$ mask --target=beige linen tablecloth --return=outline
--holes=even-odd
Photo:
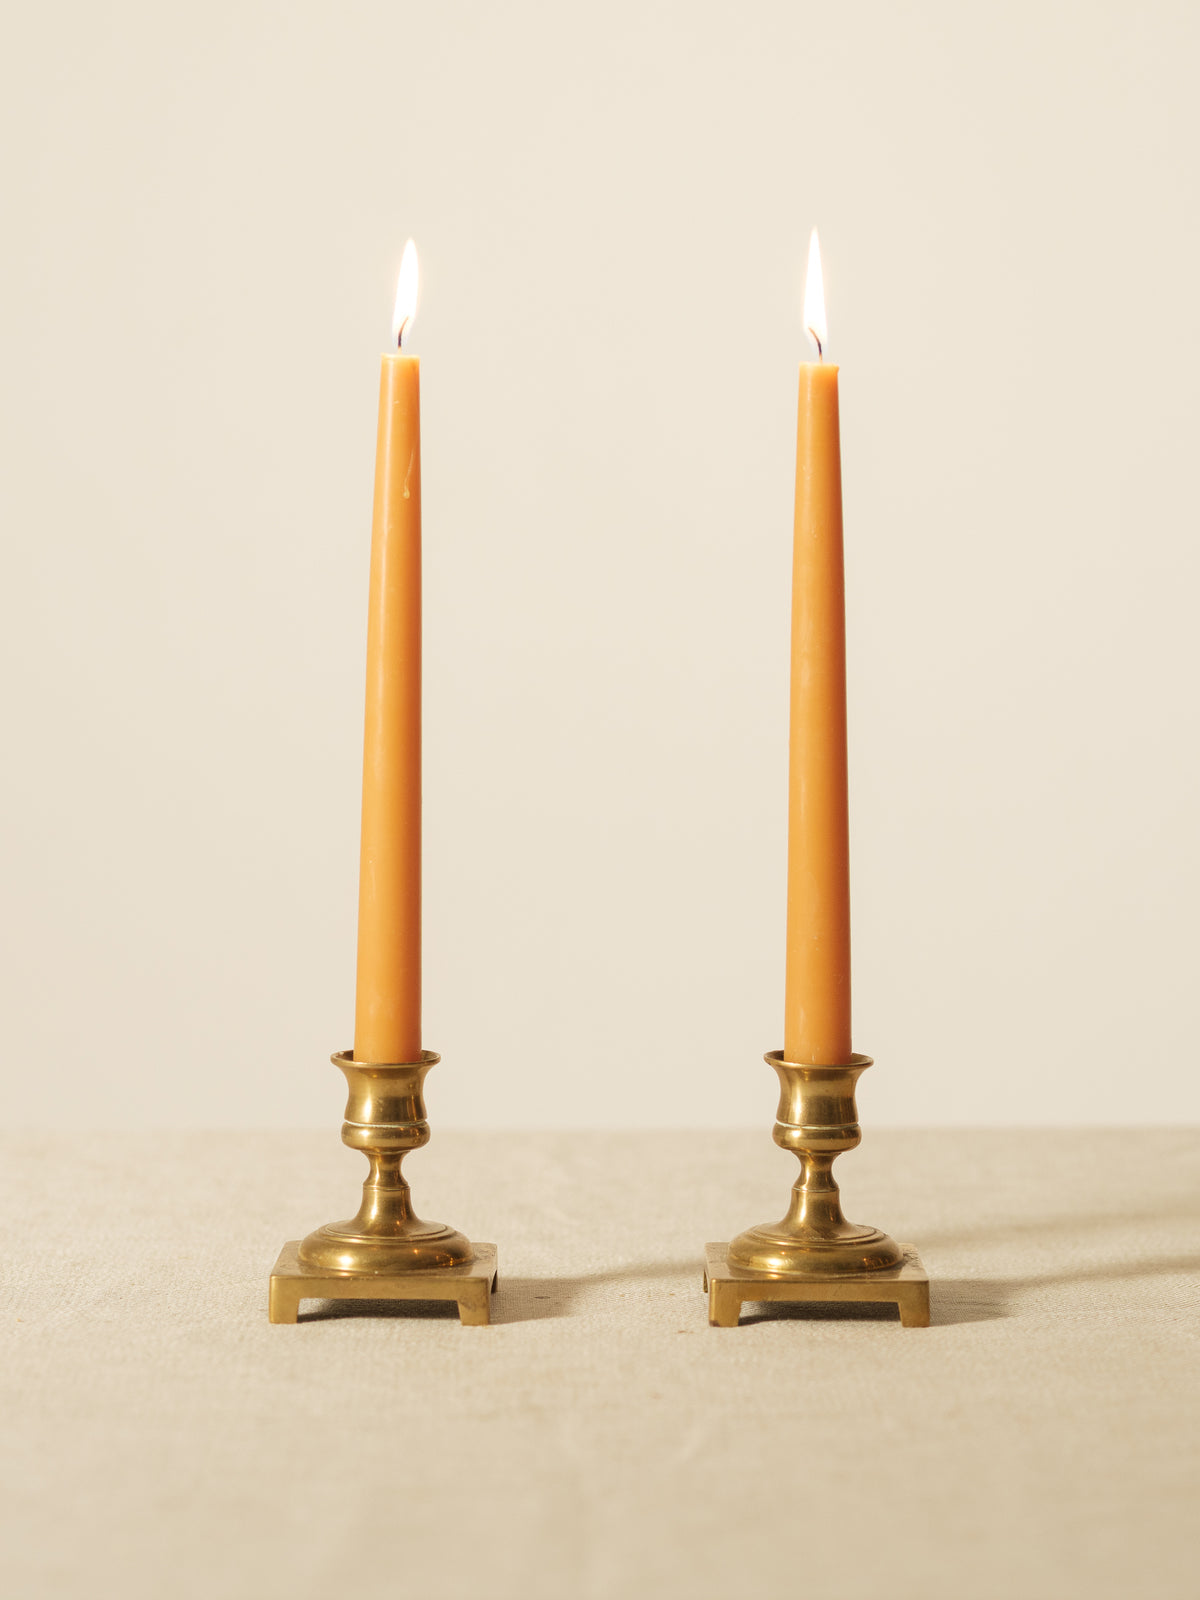
[[[459,1134],[441,1131],[408,1165],[419,1210],[500,1246],[501,1287],[491,1329],[461,1329],[451,1310],[331,1308],[291,1328],[266,1323],[266,1277],[282,1242],[354,1209],[363,1162],[341,1148],[330,1131],[4,1138],[0,1591],[29,1600],[340,1600],[351,1595],[596,1600],[686,1596],[895,1600],[1175,1600],[1200,1594],[1200,1295],[1200,1132],[869,1132],[863,1148],[839,1162],[847,1212],[917,1244],[934,1279],[932,1328],[902,1331],[892,1311],[825,1317],[777,1312],[731,1331],[709,1329],[700,1284],[702,1245],[781,1212],[794,1167],[766,1133]]]

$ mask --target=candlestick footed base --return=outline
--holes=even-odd
[[[903,1326],[929,1325],[928,1279],[912,1247],[899,1245],[878,1228],[846,1222],[831,1167],[836,1157],[861,1142],[855,1099],[856,1080],[873,1060],[857,1053],[845,1065],[823,1066],[788,1063],[778,1050],[764,1057],[779,1076],[781,1094],[773,1136],[777,1144],[797,1155],[801,1170],[783,1220],[751,1227],[727,1245],[708,1245],[705,1287],[710,1297],[710,1323],[719,1326],[736,1326],[744,1300],[898,1303]]]
[[[295,1321],[300,1298],[457,1299],[463,1323],[489,1321],[488,1292],[496,1280],[495,1246],[474,1248],[468,1239],[449,1226],[420,1219],[412,1208],[410,1187],[400,1171],[404,1156],[428,1143],[430,1136],[423,1098],[424,1077],[441,1057],[425,1050],[417,1063],[369,1063],[355,1061],[351,1052],[339,1052],[330,1059],[345,1075],[349,1093],[342,1133],[343,1143],[367,1156],[369,1168],[360,1209],[353,1219],[323,1225],[301,1241],[285,1246],[271,1278],[270,1321]]]
[[[715,1327],[736,1327],[745,1302],[775,1302],[829,1304],[858,1303],[896,1303],[903,1327],[924,1327],[930,1324],[929,1280],[915,1251],[908,1245],[898,1245],[901,1255],[897,1266],[856,1273],[812,1274],[789,1278],[744,1269],[729,1263],[729,1244],[708,1243],[703,1286],[709,1297],[709,1323]]]
[[[269,1321],[276,1324],[297,1323],[300,1304],[303,1299],[394,1301],[456,1301],[462,1326],[487,1326],[490,1321],[490,1298],[497,1286],[497,1250],[493,1244],[476,1244],[471,1261],[455,1267],[393,1272],[344,1273],[326,1272],[305,1266],[299,1259],[300,1241],[291,1241],[282,1248],[270,1278]]]

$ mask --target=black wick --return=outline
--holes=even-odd
[[[807,331],[813,339],[817,346],[819,359],[823,361],[823,348],[821,340],[815,329],[809,327]]]
[[[406,317],[400,326],[397,336],[397,345],[398,349],[402,349],[402,344],[404,333],[412,317]]]

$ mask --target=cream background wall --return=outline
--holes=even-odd
[[[856,1044],[879,1059],[860,1097],[873,1123],[1160,1123],[1200,1117],[1193,1022],[1197,882],[1196,442],[1200,12],[1188,4],[311,4],[114,4],[9,8],[0,74],[4,204],[0,278],[3,786],[2,1120],[40,1125],[337,1124],[341,1084],[325,1057],[351,1038],[364,616],[377,370],[404,238],[421,248],[427,564],[427,1041],[446,1057],[429,1086],[437,1125],[770,1124],[773,1079],[758,1057],[781,1040],[788,571],[801,272],[809,227],[822,227],[834,357],[842,370],[851,658]]]

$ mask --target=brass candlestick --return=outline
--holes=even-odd
[[[708,1244],[704,1285],[709,1294],[709,1321],[716,1326],[737,1326],[744,1301],[895,1301],[904,1327],[929,1325],[929,1281],[913,1248],[896,1243],[878,1228],[850,1223],[845,1220],[831,1166],[838,1155],[861,1143],[855,1098],[857,1078],[873,1062],[869,1056],[854,1054],[844,1066],[817,1066],[786,1062],[780,1050],[764,1057],[779,1076],[781,1092],[774,1132],[775,1143],[797,1155],[801,1168],[786,1215],[780,1222],[751,1227],[728,1244]]]
[[[360,1208],[354,1219],[328,1224],[284,1246],[270,1278],[269,1320],[296,1323],[301,1298],[456,1300],[462,1324],[488,1324],[497,1274],[495,1245],[475,1244],[447,1225],[421,1220],[412,1209],[410,1188],[400,1169],[406,1154],[427,1144],[431,1136],[422,1094],[426,1073],[441,1057],[425,1050],[418,1062],[401,1064],[356,1062],[350,1052],[339,1052],[330,1058],[345,1076],[349,1092],[341,1139],[367,1156],[369,1168]]]

